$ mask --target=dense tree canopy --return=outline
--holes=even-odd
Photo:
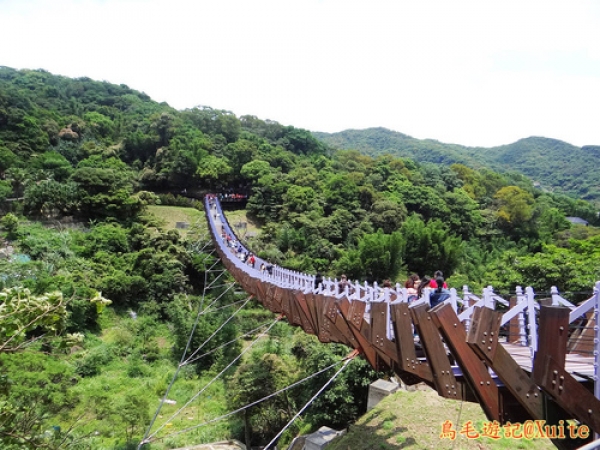
[[[242,346],[219,347],[267,317],[255,304],[242,320],[231,322],[208,348],[212,354],[179,368],[176,362],[189,343],[199,346],[232,312],[224,303],[237,301],[240,294],[221,291],[223,312],[195,320],[194,312],[203,305],[202,288],[213,280],[215,258],[174,230],[165,230],[145,209],[151,203],[192,204],[191,199],[173,196],[179,192],[193,197],[209,191],[247,195],[246,211],[262,230],[246,242],[257,254],[287,268],[337,277],[344,273],[353,280],[402,283],[411,272],[424,276],[441,269],[453,288],[467,284],[475,291],[487,285],[512,293],[517,285],[530,285],[542,292],[555,285],[562,291],[586,291],[600,276],[597,208],[585,200],[542,190],[519,172],[496,172],[479,164],[485,159],[479,149],[468,152],[429,141],[420,144],[405,135],[396,136],[409,152],[369,152],[367,146],[389,147],[394,141],[388,133],[372,133],[350,150],[335,150],[306,130],[204,106],[178,111],[130,88],[83,78],[74,80],[39,71],[0,68],[0,243],[12,246],[27,260],[0,259],[2,305],[17,308],[11,318],[0,320],[0,442],[10,448],[77,446],[68,436],[84,440],[98,432],[105,448],[125,448],[141,435],[153,401],[148,396],[163,397],[171,373],[180,369],[185,379],[173,396],[224,366]],[[265,344],[233,368],[220,389],[231,388],[227,394],[212,392],[234,407],[252,401],[342,357],[345,349],[324,347],[311,338],[280,326]],[[343,426],[362,412],[364,387],[373,375],[362,361],[317,403],[309,425]],[[310,388],[256,407],[244,423],[262,444],[297,411],[300,401],[310,397]],[[84,416],[91,422],[72,435],[59,430]],[[504,149],[504,154],[514,156],[520,148],[536,149],[537,139]],[[49,302],[54,310],[33,323],[38,306]],[[570,225],[569,215],[589,221],[590,227]],[[240,436],[241,423],[234,420],[227,435]],[[595,187],[583,180],[586,198],[594,198]],[[26,408],[32,397],[40,399],[35,408]],[[17,292],[28,301],[11,303]],[[20,436],[13,427],[28,424]],[[19,364],[33,373],[19,374]],[[172,441],[172,448],[189,442]],[[20,330],[23,323],[36,326]],[[198,333],[188,341],[192,328]],[[151,381],[149,373],[161,374]]]
[[[398,132],[383,128],[370,128],[362,130],[347,130],[336,133],[314,133],[321,141],[342,149],[357,149],[363,153],[376,157],[383,154],[390,154],[397,157],[408,158],[421,162],[476,168],[487,167],[499,172],[514,171],[526,176],[535,181],[542,188],[575,196],[599,204],[600,200],[600,177],[594,169],[598,164],[600,156],[597,145],[578,147],[558,140],[541,137],[529,137],[510,144],[490,148],[472,147],[444,143],[429,139],[416,139]],[[476,173],[466,170],[461,175],[470,196],[477,197],[483,195],[482,187],[487,182]]]

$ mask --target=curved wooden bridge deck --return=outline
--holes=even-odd
[[[273,266],[272,274],[258,269],[264,261],[257,257],[254,268],[243,263],[223,237],[235,235],[224,217],[218,200],[208,197],[204,200],[206,215],[214,244],[226,268],[246,292],[253,295],[270,311],[284,315],[290,323],[317,337],[322,343],[337,342],[361,352],[375,369],[394,371],[406,384],[426,383],[444,397],[479,402],[490,421],[501,424],[534,422],[534,430],[547,435],[558,448],[572,449],[592,441],[595,433],[600,435],[600,333],[598,327],[600,296],[600,282],[595,284],[593,296],[578,306],[569,303],[553,288],[551,298],[537,302],[532,288],[518,289],[511,303],[494,294],[492,287],[484,289],[481,297],[475,296],[465,286],[461,296],[452,288],[450,300],[430,309],[428,294],[409,304],[406,290],[397,285],[393,289],[358,283],[343,286],[336,280],[327,279],[315,288],[315,276]],[[561,431],[567,423],[577,425],[580,434],[572,439],[568,432],[562,438]],[[591,432],[585,437],[586,427]]]

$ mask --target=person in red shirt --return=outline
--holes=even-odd
[[[438,287],[437,281],[435,281],[439,278],[443,279],[443,275],[442,271],[438,270],[439,271],[436,271],[432,280],[430,281],[429,286],[430,288],[435,289]],[[447,289],[448,289],[448,285],[444,280],[442,288]]]

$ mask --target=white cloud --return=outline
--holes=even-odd
[[[600,103],[600,43],[599,9],[593,1],[570,2],[565,0],[482,2],[477,0],[433,1],[276,0],[225,0],[217,2],[190,0],[0,0],[0,64],[18,68],[41,68],[67,76],[83,76],[125,84],[181,109],[203,104],[323,132],[382,125],[413,136],[469,145],[499,145],[532,135],[552,137],[578,145],[600,144],[600,128],[593,122],[595,105]]]

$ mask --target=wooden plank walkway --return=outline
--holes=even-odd
[[[589,378],[594,376],[594,360],[593,356],[586,356],[578,354],[567,354],[566,359],[565,370],[568,372],[581,377],[585,377]],[[532,363],[531,359],[530,348],[511,343],[501,343],[511,356],[519,365],[523,369],[528,372],[532,372]]]

